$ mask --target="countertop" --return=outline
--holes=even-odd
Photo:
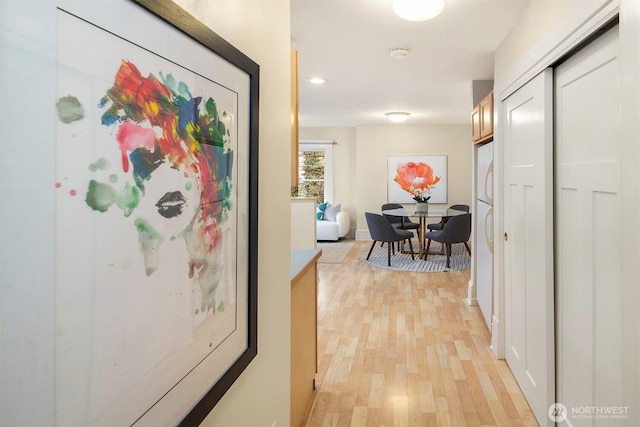
[[[311,263],[316,261],[320,257],[322,253],[322,249],[291,249],[291,281],[295,281],[297,277],[301,275],[304,271]]]

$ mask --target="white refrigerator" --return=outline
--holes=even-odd
[[[475,226],[476,234],[475,238],[476,252],[476,279],[477,301],[490,332],[491,331],[493,308],[493,189],[493,141],[476,148],[476,193]]]

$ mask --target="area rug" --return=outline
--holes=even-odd
[[[387,265],[387,246],[381,247],[377,243],[368,261],[366,259],[370,246],[360,255],[361,262],[377,267],[394,270],[414,272],[439,272],[451,270],[464,270],[470,268],[470,257],[463,245],[453,245],[450,261],[450,268],[446,269],[446,255],[429,255],[427,260],[419,260],[417,254],[415,261],[411,259],[410,253],[400,253],[396,252],[391,258],[391,267]],[[435,250],[440,249],[436,245]]]
[[[355,241],[340,241],[336,242],[317,242],[317,248],[322,250],[322,256],[318,259],[317,263],[342,263],[348,254],[355,244]]]

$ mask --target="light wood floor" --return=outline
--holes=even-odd
[[[317,396],[308,418],[307,427],[332,426],[538,426],[506,363],[495,359],[489,348],[490,336],[479,309],[465,304],[469,272],[419,273],[398,272],[371,267],[359,261],[358,256],[370,247],[370,242],[357,242],[342,264],[319,264]]]

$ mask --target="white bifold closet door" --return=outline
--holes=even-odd
[[[567,407],[569,424],[582,426],[621,425],[620,420],[585,414],[589,407],[617,407],[622,404],[621,385],[621,340],[622,330],[621,307],[621,250],[624,227],[620,220],[620,171],[620,116],[619,99],[618,30],[616,26],[581,50],[555,69],[554,94],[555,128],[556,257],[557,357],[557,401]]]
[[[554,291],[553,258],[553,153],[552,69],[546,69],[503,101],[502,109],[505,120],[504,137],[504,184],[505,332],[505,357],[510,368],[540,425],[553,425],[546,412],[555,399],[554,356]]]

